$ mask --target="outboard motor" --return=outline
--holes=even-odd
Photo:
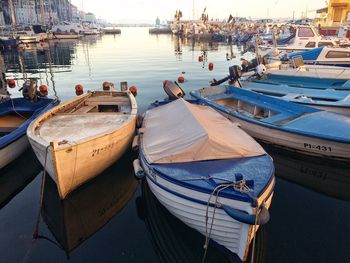
[[[229,68],[229,75],[226,77],[220,80],[213,79],[211,82],[210,86],[216,86],[221,84],[229,80],[231,82],[238,82],[238,83],[241,87],[239,80],[242,75],[241,67],[237,65],[235,65],[230,67]]]
[[[256,68],[257,64],[258,66],[257,59],[256,58],[252,59],[249,63],[249,61],[245,59],[241,59],[242,63],[241,62],[242,71],[244,72],[248,72]]]
[[[183,98],[185,95],[185,93],[175,80],[175,84],[174,82],[168,80],[164,80],[163,83],[163,88],[164,90],[167,94],[169,98],[169,100],[174,100],[179,98]]]
[[[36,80],[26,80],[23,85],[21,89],[18,90],[23,92],[22,93],[22,94],[24,98],[33,101],[37,101],[38,96],[37,91],[37,84]]]

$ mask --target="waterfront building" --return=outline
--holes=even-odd
[[[70,3],[70,0],[44,0],[40,1],[36,0],[2,0],[0,6],[0,25],[2,24],[9,25],[14,23],[14,22],[18,25],[22,25],[43,23],[48,25],[56,24],[65,21],[76,21],[78,18],[78,11],[76,7]],[[12,21],[11,16],[11,1],[14,10],[15,20],[16,21]],[[41,15],[43,12],[43,18]]]
[[[315,20],[315,24],[321,29],[321,33],[328,35],[337,34],[339,27],[344,26],[348,27],[350,24],[350,0],[329,0],[328,7],[317,10],[317,17]]]

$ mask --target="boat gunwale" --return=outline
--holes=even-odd
[[[198,91],[190,91],[190,95],[197,99],[203,103],[208,105],[224,113],[232,116],[239,119],[261,126],[284,132],[295,134],[302,136],[310,137],[324,140],[331,141],[348,144],[350,143],[350,139],[345,139],[337,137],[329,137],[316,135],[311,133],[305,132],[298,130],[291,129],[287,127],[275,125],[265,122],[260,121],[262,120],[257,120],[253,118],[243,114],[235,110],[230,110],[230,108],[218,104],[212,101],[206,97],[201,96]],[[323,111],[316,108],[314,112],[318,112]],[[333,113],[337,115],[341,115],[342,114]],[[303,105],[299,106],[308,107]],[[232,92],[231,95],[235,95]],[[293,103],[292,101],[287,103]],[[341,116],[346,116],[345,114]],[[260,95],[263,96],[265,95]]]
[[[33,121],[29,126],[27,130],[27,134],[30,139],[35,141],[39,144],[43,146],[47,146],[52,145],[53,151],[59,151],[63,149],[69,148],[75,145],[91,141],[103,135],[109,135],[126,126],[132,121],[136,119],[137,113],[137,106],[135,98],[130,91],[125,92],[113,91],[88,91],[87,93],[78,97],[68,101],[53,108]],[[36,132],[41,126],[43,122],[55,116],[56,112],[65,108],[70,106],[68,105],[73,105],[77,102],[82,101],[96,93],[113,93],[118,94],[125,95],[129,98],[131,109],[130,113],[122,114],[129,117],[117,128],[113,128],[102,133],[100,133],[77,140],[59,145],[52,142],[54,141],[48,141],[36,133]],[[85,114],[78,114],[80,115],[87,115]]]

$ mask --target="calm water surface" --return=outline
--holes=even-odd
[[[63,203],[59,200],[56,186],[48,176],[46,181],[40,225],[40,239],[32,240],[39,207],[42,168],[29,149],[22,157],[0,172],[0,262],[202,262],[204,237],[186,226],[167,212],[154,197],[145,183],[134,179],[131,162],[136,157],[130,153],[102,174],[73,193]],[[57,95],[63,102],[75,96],[74,86],[79,83],[87,90],[100,89],[102,81],[113,81],[117,87],[121,80],[138,87],[138,106],[141,114],[151,102],[163,99],[162,79],[176,80],[182,74],[187,81],[181,86],[187,92],[205,86],[212,79],[226,76],[230,65],[239,63],[239,59],[226,60],[226,53],[239,55],[239,49],[222,44],[186,42],[169,35],[149,35],[147,28],[123,28],[120,36],[89,37],[78,41],[60,41],[28,48],[25,52],[11,52],[3,54],[7,76],[17,79],[17,86],[21,86],[24,78],[38,78],[39,84],[49,85],[50,96]],[[274,198],[270,209],[271,219],[258,235],[254,262],[350,262],[350,166],[292,154],[267,147],[275,162],[277,179]],[[205,262],[236,262],[236,259],[211,246]],[[205,51],[206,61],[198,63],[198,58]],[[214,71],[208,71],[208,62],[214,62]],[[17,90],[10,90],[14,97],[21,96]]]

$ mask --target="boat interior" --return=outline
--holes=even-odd
[[[34,114],[32,113],[34,112],[22,112],[18,113],[14,112],[11,112],[11,113],[0,116],[0,137],[8,134],[15,130]]]
[[[222,106],[234,109],[238,112],[253,118],[257,119],[261,119],[268,118],[277,114],[278,114],[278,112],[252,104],[246,102],[239,99],[230,97],[231,98],[226,98],[214,100],[214,102]]]
[[[131,112],[131,103],[127,95],[121,94],[120,93],[112,94],[109,93],[105,95],[96,95],[93,93],[92,95],[84,98],[80,101],[71,105],[68,105],[64,108],[58,111],[56,114],[75,114],[98,113],[117,113],[126,114]]]
[[[228,97],[229,98],[224,98],[213,100],[213,102],[225,107],[232,109],[232,111],[235,111],[250,118],[253,118],[259,121],[279,126],[285,125],[292,121],[296,120],[312,112],[308,112],[302,111],[298,113],[286,111],[273,111],[273,110],[249,103],[238,98]]]

